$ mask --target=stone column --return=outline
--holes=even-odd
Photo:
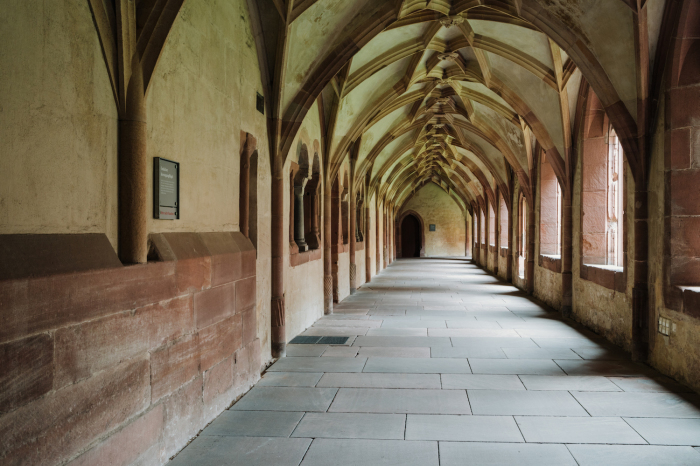
[[[370,172],[366,176],[364,185],[365,195],[364,205],[365,207],[365,232],[364,236],[365,246],[365,280],[368,284],[371,279],[371,257],[370,244],[371,240],[370,229],[371,224],[370,195]]]
[[[273,161],[271,185],[271,315],[271,349],[272,357],[278,358],[286,356],[285,312],[283,270],[283,259],[285,238],[284,223],[284,163],[278,155]]]
[[[378,274],[381,270],[381,235],[379,226],[381,225],[381,215],[380,201],[377,193],[376,210],[376,255],[375,259],[376,265],[376,273]]]
[[[320,211],[319,179],[320,175],[319,173],[315,173],[312,181],[306,186],[306,190],[310,192],[310,206],[312,210],[310,234],[311,238],[306,238],[306,242],[310,249],[316,249],[320,247],[321,239],[319,223]]]
[[[326,174],[323,186],[324,190],[323,202],[324,216],[323,222],[324,226],[323,244],[324,248],[324,314],[329,315],[333,313],[333,288],[332,265],[332,250],[331,245],[333,240],[332,235],[331,223],[332,201],[332,183],[328,179]]]
[[[119,259],[125,264],[146,263],[148,250],[148,214],[147,210],[148,196],[148,172],[146,107],[143,74],[139,61],[135,55],[132,63],[131,76],[127,89],[125,109],[118,122],[119,130],[118,190],[119,194],[118,240]]]
[[[355,161],[351,156],[350,160],[349,181],[349,206],[348,210],[349,220],[348,236],[349,246],[349,277],[350,295],[354,294],[356,291],[356,229],[356,201],[355,178]]]
[[[294,198],[294,242],[296,243],[299,252],[305,252],[309,249],[304,237],[304,189],[306,182],[304,179],[300,185],[295,185],[293,190]]]
[[[563,192],[562,231],[561,259],[562,285],[562,315],[565,317],[570,317],[572,312],[572,300],[573,296],[572,275],[573,251],[572,236],[573,229],[572,206],[573,188],[570,182],[569,186],[564,187]]]

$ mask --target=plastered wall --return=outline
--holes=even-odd
[[[148,157],[160,157],[180,162],[180,219],[173,221],[152,219],[152,198],[149,196],[149,232],[238,231],[241,130],[257,138],[257,219],[251,218],[251,222],[257,221],[257,316],[263,363],[270,359],[270,216],[270,192],[271,181],[265,117],[255,109],[256,93],[262,91],[255,44],[249,25],[249,15],[245,0],[212,3],[205,0],[188,0],[183,6],[172,27],[147,93]],[[149,163],[149,184],[152,190],[152,163]]]
[[[355,253],[356,275],[356,288],[359,288],[362,284],[366,283],[365,256],[365,252],[364,248],[362,249],[357,249]]]
[[[463,213],[455,201],[443,190],[433,183],[428,183],[415,194],[403,208],[402,212],[412,210],[418,213],[423,219],[425,240],[425,256],[465,256],[465,222]],[[436,224],[436,231],[430,233],[429,224]]]
[[[542,241],[543,241],[541,224],[542,216],[542,170],[538,170],[535,218],[535,244],[534,283],[534,296],[556,309],[561,311],[562,301],[562,274],[540,266],[539,261],[539,257],[543,249]],[[550,228],[556,235],[556,210],[553,215],[555,220],[555,228]],[[547,173],[551,178],[552,170],[550,166]],[[551,212],[549,217],[552,217]]]
[[[285,271],[284,276],[286,323],[285,329],[287,342],[309,327],[324,314],[323,302],[324,292],[323,245],[318,259],[293,267],[290,263],[290,255],[289,242],[285,241],[284,254]],[[291,162],[298,162],[298,155],[296,151],[300,143],[307,146],[309,161],[309,173],[311,174],[315,148],[321,139],[317,107],[315,103],[308,113],[292,145],[292,149],[285,164],[284,173],[290,173]],[[290,212],[290,177],[285,175],[284,182],[284,233],[289,232]],[[320,186],[319,191],[320,212],[319,227],[321,233],[321,240],[324,240],[323,190]],[[323,153],[318,152],[321,170],[323,170]]]
[[[19,233],[105,233],[115,249],[117,237],[117,109],[88,2],[81,0],[52,1],[28,0],[19,2],[4,2],[0,8],[0,126],[3,130],[0,141],[0,234]]]

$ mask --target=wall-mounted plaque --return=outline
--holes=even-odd
[[[429,224],[429,231],[436,231],[436,225],[434,224]]]
[[[154,157],[154,172],[154,219],[179,219],[179,163],[157,157]]]

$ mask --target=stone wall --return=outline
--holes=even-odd
[[[15,257],[22,256],[34,273],[10,277],[3,270],[0,282],[0,387],[0,436],[4,439],[0,451],[0,463],[9,464],[56,464],[75,460],[74,464],[94,464],[95,459],[109,457],[120,463],[164,464],[208,423],[260,378],[261,357],[255,314],[256,285],[255,252],[249,240],[239,233],[168,233],[151,236],[161,260],[143,265],[121,266],[105,235],[70,235],[15,238],[11,248]],[[46,251],[77,251],[71,264],[52,254],[34,255],[35,249],[43,246]],[[12,237],[0,236],[3,252]]]
[[[423,220],[425,240],[425,256],[465,256],[465,220],[462,211],[455,201],[441,188],[433,183],[428,183],[422,188],[403,206],[402,213],[411,210],[419,214]],[[436,231],[429,231],[429,224],[436,224]]]

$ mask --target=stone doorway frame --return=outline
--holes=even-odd
[[[420,257],[425,257],[425,231],[424,222],[420,214],[413,210],[406,210],[397,219],[395,224],[396,258],[402,258],[401,225],[404,219],[409,215],[413,215],[418,221],[420,225],[421,246],[420,251]]]

